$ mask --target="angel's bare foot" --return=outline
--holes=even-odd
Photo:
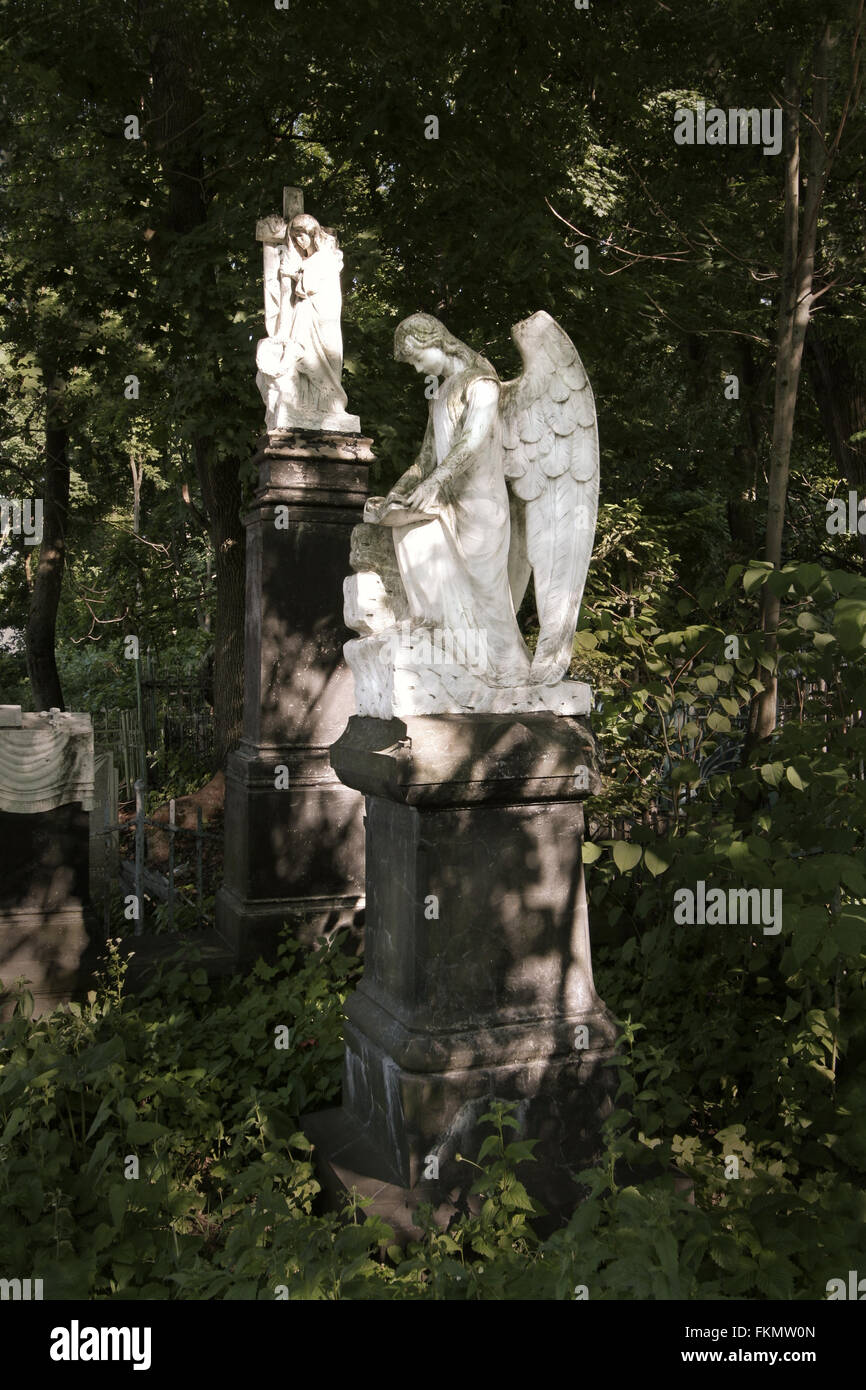
[[[537,664],[533,663],[529,678],[531,684],[537,684],[552,685],[557,683],[564,677],[561,665],[546,660]]]

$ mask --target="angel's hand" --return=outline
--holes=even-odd
[[[383,500],[381,510],[383,514],[388,510],[395,507],[404,509],[407,505],[407,493],[400,491],[399,482],[395,487],[390,490]]]
[[[436,513],[441,505],[441,481],[434,473],[420,483],[408,496],[406,500],[406,505],[416,511],[427,513]]]
[[[388,497],[374,497],[366,498],[363,513],[363,521],[367,523],[378,523],[385,508],[389,500]]]

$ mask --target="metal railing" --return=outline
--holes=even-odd
[[[175,798],[169,801],[168,821],[157,820],[146,815],[144,783],[139,778],[134,784],[136,809],[134,818],[108,823],[107,807],[104,827],[92,832],[91,838],[115,837],[119,855],[121,837],[133,834],[133,859],[119,858],[118,882],[129,891],[124,897],[125,913],[134,923],[134,935],[141,936],[145,930],[147,897],[167,906],[167,930],[174,931],[179,903],[192,908],[196,929],[211,921],[206,908],[204,876],[204,847],[207,842],[222,842],[222,834],[204,831],[202,807],[197,806],[195,827],[177,824]],[[166,874],[146,863],[148,831],[167,837]],[[111,893],[110,881],[107,876],[103,886],[103,912],[106,936],[110,935]],[[177,837],[192,843],[193,863],[177,863]]]

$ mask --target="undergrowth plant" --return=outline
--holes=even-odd
[[[477,1166],[472,1202],[443,1228],[430,1209],[418,1211],[419,1238],[404,1247],[355,1193],[340,1213],[326,1212],[301,1116],[339,1099],[344,1001],[361,968],[339,938],[307,952],[286,932],[275,965],[259,961],[249,976],[209,984],[205,969],[170,963],[145,991],[131,998],[124,989],[125,966],[116,945],[89,1000],[33,1020],[31,995],[19,988],[15,1014],[0,1030],[0,1263],[5,1277],[42,1278],[46,1298],[309,1299],[814,1299],[860,1261],[866,1204],[866,868],[863,863],[866,816],[866,580],[807,564],[776,572],[757,565],[732,573],[725,595],[678,598],[682,628],[670,632],[648,598],[624,618],[595,605],[577,659],[604,697],[597,721],[608,756],[607,811],[666,806],[667,831],[634,825],[629,840],[601,838],[586,845],[597,988],[619,1022],[619,1095],[595,1166],[574,1175],[580,1200],[562,1229],[540,1240],[523,1178],[534,1146],[518,1135],[514,1108],[493,1097],[485,1119],[492,1132],[465,1162]],[[677,920],[677,896],[699,884],[782,893],[782,917],[768,932],[759,920],[721,926]],[[751,750],[745,738],[749,703],[770,670],[778,670],[784,699],[801,693],[800,717],[786,719],[770,744]],[[780,587],[787,601],[776,653],[746,629],[744,603],[766,582]]]

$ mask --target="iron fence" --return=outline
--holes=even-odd
[[[134,935],[144,934],[147,911],[146,898],[166,905],[166,924],[168,931],[174,931],[179,905],[191,907],[196,929],[213,924],[209,908],[210,895],[205,895],[205,847],[208,842],[222,842],[222,834],[204,831],[202,808],[197,806],[195,827],[177,824],[175,799],[170,799],[168,821],[162,821],[147,816],[145,806],[145,786],[139,778],[134,784],[136,809],[134,818],[109,825],[107,813],[103,827],[90,833],[93,839],[104,838],[118,860],[118,881],[123,888],[129,890],[124,899],[125,909],[133,911]],[[166,874],[147,864],[147,833],[166,837]],[[106,935],[111,935],[111,879],[105,877],[102,906]],[[191,863],[178,862],[177,845],[179,836],[182,843],[191,843]],[[133,859],[121,858],[121,841],[132,839]]]

